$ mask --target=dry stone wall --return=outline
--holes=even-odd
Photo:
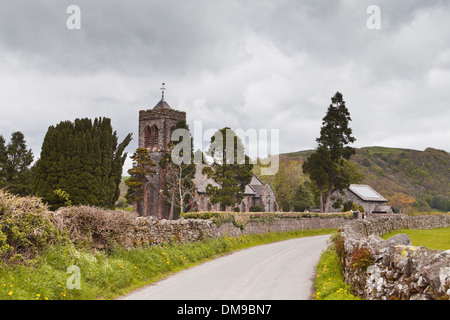
[[[425,247],[412,246],[409,237],[405,234],[398,235],[386,240],[381,239],[379,235],[399,228],[420,229],[427,229],[450,226],[450,215],[434,215],[412,216],[394,215],[364,220],[355,220],[350,222],[342,228],[341,234],[344,239],[344,265],[343,269],[345,281],[352,286],[354,294],[369,300],[394,300],[398,299],[411,300],[425,300],[448,299],[450,295],[450,250],[431,250]]]
[[[350,220],[348,218],[340,217],[329,218],[319,217],[302,218],[284,217],[280,217],[267,220],[261,219],[256,219],[237,224],[232,222],[216,223],[208,219],[186,219],[170,220],[158,219],[154,217],[137,217],[135,223],[128,233],[128,240],[126,246],[157,245],[169,242],[185,242],[198,241],[225,236],[237,237],[241,235],[300,230],[312,229],[337,228],[342,226]]]
[[[315,229],[337,228],[342,226],[349,221],[349,219],[343,218],[321,218],[317,217],[305,218],[291,218],[285,217],[283,218],[279,218],[268,221],[255,220],[246,222],[244,228],[239,227],[230,222],[225,223],[219,226],[218,229],[219,234],[228,236],[237,237],[241,235],[256,234],[271,232],[280,232],[300,230]]]
[[[199,241],[207,239],[219,237],[220,234],[216,225],[211,220],[189,219],[169,220],[161,219],[161,220],[154,217],[138,217],[134,226],[129,234],[130,244],[134,246],[149,245],[158,245],[170,242],[190,242]]]
[[[76,206],[68,208],[61,208],[52,214],[53,222],[61,234],[66,232],[73,243],[81,245],[88,245],[97,250],[107,250],[116,245],[129,248],[145,245],[158,245],[171,242],[191,242],[220,237],[225,235],[230,236],[238,236],[246,234],[311,229],[330,228],[339,227],[346,223],[352,215],[327,215],[323,217],[311,216],[303,218],[305,214],[300,215],[295,213],[275,214],[260,213],[251,214],[222,214],[216,213],[198,218],[198,215],[193,215],[194,218],[183,218],[176,220],[159,219],[153,216],[140,217],[136,214],[121,210],[109,210],[87,206]]]

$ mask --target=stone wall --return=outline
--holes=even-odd
[[[352,286],[354,294],[369,300],[392,300],[396,299],[425,300],[448,299],[450,295],[450,251],[432,250],[422,246],[418,247],[412,246],[409,237],[405,234],[398,235],[386,240],[381,239],[379,235],[399,228],[420,229],[426,229],[450,226],[450,215],[429,215],[415,216],[393,215],[363,220],[355,220],[348,223],[342,228],[343,244],[343,269],[345,281]]]
[[[216,225],[211,220],[189,219],[170,220],[160,219],[151,216],[149,217],[140,217],[136,218],[136,223],[130,231],[128,238],[131,239],[127,245],[137,247],[143,245],[158,245],[171,242],[190,242],[199,241],[207,239],[219,237],[220,234]]]
[[[238,223],[229,222],[215,223],[211,220],[207,219],[184,219],[172,220],[158,219],[155,217],[137,217],[133,226],[130,228],[125,246],[140,246],[144,244],[157,245],[170,242],[181,242],[198,241],[225,236],[237,237],[241,235],[258,234],[269,232],[276,232],[300,230],[312,229],[337,228],[342,226],[349,221],[348,217],[318,217],[300,218],[287,215],[268,219],[266,215],[263,215],[264,218],[255,217],[248,219],[251,215],[246,215],[247,221],[237,219]]]
[[[271,232],[279,232],[301,230],[314,229],[337,228],[342,226],[350,220],[343,218],[321,218],[317,217],[305,218],[289,218],[286,217],[265,221],[258,220],[250,221],[245,222],[245,228],[242,229],[230,222],[224,223],[217,228],[220,235],[225,235],[235,237],[242,235],[253,234],[257,234]]]

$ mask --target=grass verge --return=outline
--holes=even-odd
[[[450,227],[445,228],[423,229],[418,230],[408,229],[399,229],[382,235],[382,239],[387,239],[397,234],[404,233],[410,237],[411,241],[414,246],[424,246],[430,249],[442,250],[446,250],[450,249]]]
[[[313,295],[313,300],[361,300],[361,299],[351,294],[351,287],[343,281],[342,268],[339,262],[339,257],[332,243],[322,254],[319,262],[317,266],[317,275],[314,284],[315,292]]]
[[[135,289],[159,280],[173,273],[228,253],[234,251],[258,245],[295,238],[333,233],[337,229],[321,229],[319,230],[303,230],[287,232],[245,235],[238,237],[223,237],[200,242],[180,244],[176,243],[160,246],[144,247],[128,250],[117,248],[108,254],[89,250],[76,248],[72,245],[61,245],[49,247],[46,252],[32,260],[20,265],[0,265],[0,300],[79,300],[112,299],[125,294]],[[67,268],[72,265],[78,267],[80,271],[80,277],[76,279],[75,274],[67,273]],[[69,289],[67,285],[76,284],[80,280],[80,289]]]

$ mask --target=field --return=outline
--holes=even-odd
[[[392,236],[401,233],[405,233],[410,237],[411,241],[414,246],[424,246],[430,249],[442,250],[446,250],[450,249],[450,227],[445,228],[441,228],[420,230],[404,229],[399,229],[392,232],[387,233],[382,236],[383,239],[387,239]]]

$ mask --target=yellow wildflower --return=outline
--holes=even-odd
[[[9,296],[13,295],[13,293],[14,292],[10,291],[8,293]]]

